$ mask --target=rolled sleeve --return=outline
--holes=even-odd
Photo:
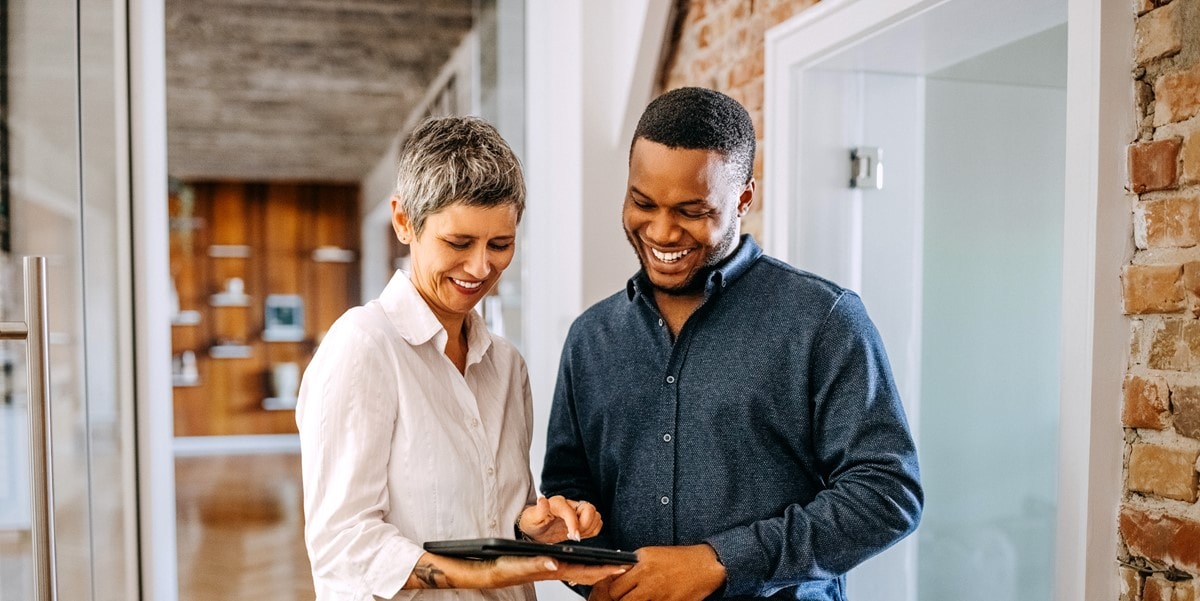
[[[307,545],[318,590],[327,590],[336,598],[393,597],[403,586],[423,551],[420,545],[404,537],[384,519],[391,508],[388,492],[388,460],[379,453],[391,447],[396,418],[394,386],[388,386],[385,375],[393,372],[380,362],[381,350],[372,348],[370,333],[344,323],[330,330],[304,377],[296,417],[300,429]]]

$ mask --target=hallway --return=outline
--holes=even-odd
[[[187,601],[250,599],[261,601],[288,601],[313,599],[315,595],[303,540],[302,497],[300,460],[298,454],[181,457],[176,459],[178,548],[180,600]]]

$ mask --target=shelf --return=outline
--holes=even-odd
[[[200,380],[198,376],[187,377],[181,374],[172,374],[172,383],[173,387],[195,387],[200,385]]]
[[[201,315],[199,311],[193,310],[183,310],[172,316],[171,324],[175,326],[185,326],[198,325],[201,321]]]
[[[250,255],[250,246],[246,245],[212,245],[208,247],[208,256],[212,258],[248,258]]]
[[[262,403],[262,408],[265,410],[277,411],[284,410],[293,410],[296,408],[297,398],[293,397],[271,397],[263,399]]]
[[[353,263],[356,257],[356,253],[352,250],[331,246],[322,246],[314,250],[311,257],[314,262],[339,263]]]
[[[250,307],[250,295],[243,294],[217,293],[210,296],[209,299],[210,305],[216,307]]]
[[[303,328],[289,328],[277,327],[264,329],[262,333],[262,340],[268,342],[301,342],[305,340],[305,333]]]
[[[214,359],[243,359],[252,357],[252,347],[248,345],[236,344],[221,344],[210,347],[209,352],[209,356]]]

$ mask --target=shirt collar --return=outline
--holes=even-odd
[[[389,320],[403,339],[414,347],[433,341],[441,352],[445,351],[448,334],[441,323],[412,283],[409,274],[403,271],[397,270],[381,294],[378,300]],[[467,365],[479,362],[491,345],[491,337],[481,316],[475,310],[467,314],[465,325],[467,330],[468,344]]]
[[[764,253],[750,234],[743,234],[736,250],[719,264],[709,273],[705,288],[705,298],[722,290],[749,270],[756,260]],[[626,292],[629,300],[632,301],[640,295],[648,294],[653,288],[644,268],[627,281]]]

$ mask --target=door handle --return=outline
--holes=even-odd
[[[0,340],[25,340],[27,344],[28,399],[31,485],[32,489],[32,525],[33,561],[35,576],[35,598],[39,601],[57,601],[57,595],[55,571],[51,441],[50,402],[51,398],[47,311],[46,257],[24,257],[24,286],[25,322],[0,322]]]

